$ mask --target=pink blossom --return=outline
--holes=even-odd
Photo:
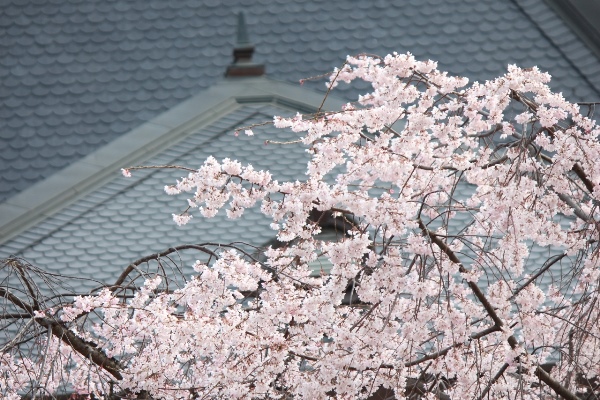
[[[239,218],[247,209],[258,208],[266,217],[281,245],[249,253],[215,245],[193,264],[194,277],[169,276],[174,258],[157,259],[162,277],[133,264],[131,268],[147,280],[127,287],[134,295],[118,297],[113,286],[93,296],[77,296],[54,312],[35,311],[35,318],[52,318],[55,313],[71,331],[119,361],[121,380],[53,335],[41,342],[56,371],[39,367],[33,356],[0,353],[0,388],[9,386],[13,397],[28,390],[27,370],[45,380],[49,392],[66,383],[80,392],[102,396],[117,388],[132,393],[146,391],[155,398],[325,398],[333,392],[340,398],[368,397],[366,390],[383,387],[393,390],[397,398],[407,395],[407,382],[432,377],[421,385],[432,399],[440,390],[452,398],[551,398],[555,393],[537,367],[549,361],[558,361],[551,374],[562,388],[571,391],[577,371],[600,375],[599,269],[597,242],[599,234],[600,148],[596,123],[547,86],[551,76],[536,69],[510,66],[506,75],[479,84],[438,70],[435,61],[418,61],[409,53],[383,57],[355,56],[332,74],[326,86],[333,89],[339,82],[366,81],[372,89],[336,112],[273,118],[274,127],[288,130],[310,156],[305,175],[295,180],[274,180],[281,171],[263,171],[231,159],[208,158],[201,166],[163,189],[169,194],[187,193],[183,209],[172,217],[177,226],[187,224],[196,213],[211,219],[223,209],[229,218]]]
[[[186,224],[191,220],[192,216],[188,214],[179,215],[177,214],[173,214],[173,219],[177,225],[181,226]]]

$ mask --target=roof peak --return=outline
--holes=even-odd
[[[245,16],[243,12],[239,12],[237,15],[238,18],[237,23],[237,39],[236,48],[248,46],[252,46],[251,45],[248,34],[245,20]]]
[[[227,68],[225,75],[227,77],[253,77],[265,75],[265,68],[263,64],[259,64],[253,63],[252,58],[254,51],[254,46],[250,41],[245,20],[245,16],[243,12],[239,12],[237,15],[237,40],[233,52],[233,62]]]

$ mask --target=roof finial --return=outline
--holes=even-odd
[[[243,12],[239,12],[237,18],[237,42],[233,51],[233,63],[228,66],[225,76],[228,77],[243,77],[260,76],[264,75],[265,70],[264,65],[252,63],[252,56],[254,51],[254,47],[250,42]]]
[[[236,47],[251,46],[248,35],[247,30],[244,13],[240,12],[236,15],[238,16],[237,27],[237,40]]]

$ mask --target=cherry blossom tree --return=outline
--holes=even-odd
[[[231,159],[210,159],[164,190],[187,200],[185,208],[173,217],[177,224],[193,223],[192,216],[210,218],[222,210],[235,219],[254,206],[270,217],[280,245],[252,253],[247,246],[207,243],[175,247],[133,262],[115,282],[96,293],[49,304],[34,283],[49,276],[17,258],[3,261],[19,284],[0,286],[7,317],[15,320],[15,337],[0,350],[0,394],[8,399],[47,396],[65,388],[77,394],[97,397],[289,399],[293,398],[500,399],[597,398],[600,372],[599,268],[600,130],[592,119],[547,86],[551,76],[535,68],[521,69],[510,65],[506,74],[489,82],[468,84],[468,80],[438,71],[435,61],[416,61],[410,54],[352,57],[330,76],[327,93],[343,82],[365,80],[373,90],[337,111],[274,118],[274,126],[293,131],[311,156],[304,179],[291,182],[275,181],[277,171],[260,171]],[[183,248],[199,252],[193,279],[182,282],[176,270],[141,271],[149,260],[165,260]],[[339,221],[345,232],[335,241],[317,240],[323,217]],[[333,265],[330,273],[315,276],[309,264],[324,258]],[[532,249],[544,249],[544,258],[532,255]],[[122,171],[128,177],[135,167]]]

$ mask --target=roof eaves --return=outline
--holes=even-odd
[[[555,12],[563,17],[567,23],[581,38],[592,51],[600,58],[600,3],[595,1],[581,0],[545,0]]]
[[[599,54],[587,42],[585,37],[578,35],[578,31],[569,21],[569,15],[565,14],[563,9],[557,8],[554,1],[548,0],[541,2],[529,0],[512,0],[515,4],[538,28],[540,32],[562,55],[574,71],[579,74],[590,87],[594,89],[596,96],[600,96],[600,61]],[[599,97],[591,99],[579,99],[583,101],[596,101]]]
[[[323,104],[323,95],[288,83],[276,81],[263,77],[242,79],[226,79],[136,128],[105,146],[46,179],[37,183],[0,204],[0,244],[4,243],[113,178],[119,169],[142,162],[163,149],[176,143],[202,128],[248,103],[272,103],[300,112],[313,112],[320,108],[327,109],[340,109],[344,102],[331,96]]]

